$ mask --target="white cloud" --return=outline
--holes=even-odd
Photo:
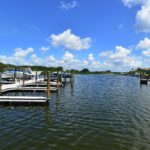
[[[148,38],[144,38],[144,40],[142,40],[137,44],[137,48],[141,50],[142,50],[142,54],[148,57],[150,57],[150,39]]]
[[[150,39],[148,38],[144,38],[144,40],[142,40],[137,44],[137,48],[142,49],[150,49]]]
[[[141,60],[137,59],[139,58],[134,56],[129,55],[131,54],[131,50],[125,48],[121,46],[116,46],[114,53],[113,51],[107,51],[100,53],[100,57],[105,57],[106,59],[104,63],[105,67],[109,66],[109,67],[114,69],[117,70],[123,70],[123,69],[125,70],[126,69],[140,67],[142,64]]]
[[[88,57],[88,62],[89,66],[93,66],[90,68],[97,68],[99,71],[101,66],[100,62],[95,59],[94,54],[89,54]]]
[[[31,59],[31,64],[37,65],[41,65],[43,61],[41,58],[40,58],[35,54],[33,54],[30,59]]]
[[[48,61],[51,62],[57,62],[56,58],[52,55],[51,54],[48,58]]]
[[[98,55],[101,57],[106,57],[114,53],[112,52],[114,51],[106,51],[102,52]]]
[[[67,10],[72,9],[78,6],[78,2],[75,0],[74,0],[70,2],[60,1],[60,8],[64,10]]]
[[[141,53],[144,53],[142,54],[148,57],[150,57],[150,49],[146,49],[148,50],[145,50]]]
[[[127,55],[131,54],[131,50],[125,48],[121,46],[116,46],[115,51],[116,52],[110,51],[105,51],[99,54],[100,57],[109,57],[111,59],[123,58],[129,56]]]
[[[14,50],[14,54],[12,56],[0,55],[0,62],[8,64],[13,64],[18,65],[22,64],[20,65],[28,65],[29,62],[25,60],[25,56],[26,57],[35,50],[32,49],[34,48],[29,48],[25,50],[24,50],[21,48],[17,48]]]
[[[53,34],[50,37],[52,41],[52,45],[56,47],[61,46],[62,46],[66,49],[71,50],[80,50],[89,49],[91,46],[91,40],[92,42],[91,38],[88,37],[86,38],[81,39],[80,37],[73,34],[69,28],[68,30],[64,31],[64,32],[57,35]]]
[[[99,68],[99,70],[101,65],[100,62],[95,59],[94,54],[90,53],[88,56],[88,60],[87,58],[88,62],[87,60],[89,66],[92,66],[92,68]]]
[[[142,9],[138,11],[136,17],[136,27],[138,31],[143,32],[150,32],[150,18],[149,20],[150,14],[150,0],[146,0],[148,1],[140,8]]]
[[[47,47],[42,46],[40,49],[41,51],[45,52],[49,50],[51,48],[49,46]]]
[[[127,57],[130,53],[131,55],[131,50],[125,48],[121,46],[116,46],[116,52],[110,55],[110,58],[113,59],[122,58]]]
[[[27,65],[30,63],[23,58],[21,57],[8,56],[4,55],[0,55],[0,62],[7,64],[11,64],[20,65]]]
[[[21,48],[17,48],[16,47],[15,52],[13,56],[15,57],[19,57],[23,58],[26,57],[26,56],[34,51],[33,48],[29,47],[31,48],[29,48],[25,50],[24,50]]]
[[[88,55],[88,60],[90,61],[94,61],[95,59],[93,54],[92,53]]]
[[[51,66],[58,66],[59,61],[52,55],[43,57],[40,57],[35,54],[34,54],[30,57],[29,64],[32,65],[36,65]]]
[[[122,71],[126,71],[132,69],[130,68],[135,68],[143,66],[141,65],[148,66],[149,61],[144,61],[148,58],[144,57],[140,57],[132,55],[132,50],[125,48],[121,46],[116,46],[115,50],[111,51],[105,51],[101,53],[100,54],[100,58],[103,57],[105,58],[103,59],[97,60],[93,53],[89,53],[85,59],[78,59],[75,54],[68,52],[70,51],[65,51],[61,58],[59,59],[55,58],[54,55],[50,55],[42,57],[39,57],[37,54],[33,53],[30,57],[27,55],[24,57],[17,57],[13,55],[11,56],[0,55],[0,62],[13,64],[20,65],[34,65],[53,66],[60,66],[64,67],[68,69],[76,69],[80,70],[84,68],[88,68],[93,71],[98,70],[105,70]],[[148,55],[146,56],[150,55],[150,51],[145,51],[148,49],[143,49],[143,54]],[[141,44],[138,45],[142,47],[142,44]],[[142,43],[140,40],[139,44],[140,42]]]
[[[71,53],[67,51],[66,51],[63,57],[63,61],[67,63],[72,63],[74,60],[74,55]]]
[[[150,21],[149,17],[150,13],[150,0],[122,0],[125,6],[130,7],[131,7],[135,5],[139,5],[137,4],[141,5],[141,9],[137,11],[136,18],[136,23],[135,25],[138,32],[150,32]]]
[[[121,1],[125,4],[124,5],[130,8],[133,6],[140,4],[142,4],[147,0],[123,0]]]

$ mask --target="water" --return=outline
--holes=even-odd
[[[146,85],[140,86],[138,79],[133,77],[106,75],[77,75],[75,79],[74,87],[71,87],[69,83],[65,88],[61,88],[58,94],[52,92],[52,98],[49,106],[45,107],[0,107],[0,141],[1,149],[10,150],[27,150],[25,149],[38,150],[44,149],[51,150],[150,150],[150,85]]]

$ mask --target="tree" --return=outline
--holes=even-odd
[[[81,70],[80,73],[87,74],[90,72],[87,68],[85,68]]]

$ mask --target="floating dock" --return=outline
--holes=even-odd
[[[148,84],[148,80],[146,79],[140,79],[140,84]]]
[[[64,86],[64,85],[61,78],[60,80],[57,72],[56,80],[52,81],[51,81],[50,77],[51,77],[49,70],[47,73],[47,76],[46,83],[44,78],[37,78],[37,71],[36,74],[32,79],[23,78],[25,77],[24,71],[21,79],[15,78],[15,73],[12,81],[2,81],[1,78],[1,72],[0,75],[0,94],[2,94],[2,96],[0,96],[0,104],[3,105],[9,105],[18,104],[25,105],[23,104],[32,105],[43,105],[48,104],[49,101],[51,96],[51,92],[55,92],[58,91],[59,86]],[[29,96],[3,96],[4,93],[11,92],[19,92],[17,91],[22,92],[26,91],[29,92],[40,92],[42,91],[47,93],[47,97]]]
[[[26,83],[21,82],[17,82],[13,84],[3,84],[1,88],[1,93],[3,93],[11,91],[34,91],[32,92],[39,91],[47,91],[47,87],[46,86],[47,84],[42,82],[42,79],[41,79],[36,83],[35,84],[35,80],[31,80],[24,82]],[[56,87],[50,87],[50,91],[53,92],[59,91],[58,90],[58,88]],[[51,84],[55,85],[57,84],[53,82]]]
[[[36,83],[26,83],[25,86],[30,86],[34,87],[35,86],[46,87],[47,86],[47,82],[38,82]],[[51,80],[50,85],[52,87],[56,87],[57,86],[57,82],[52,82]],[[58,86],[62,86],[63,85],[59,82],[58,81]]]
[[[25,91],[38,92],[42,91],[47,92],[47,88],[45,87],[17,87],[13,88],[7,88],[2,90],[1,93],[5,93],[11,91]],[[55,87],[51,87],[50,90],[51,92],[55,92],[59,90]]]
[[[140,84],[148,84],[148,78],[149,80],[148,76],[140,76]]]
[[[19,105],[17,104],[22,105],[43,105],[47,104],[50,98],[50,94],[47,99],[47,97],[30,96],[0,96],[0,104],[3,105]],[[29,87],[25,85],[30,84],[35,84],[35,80],[28,80],[24,82],[16,82],[13,84],[2,84],[1,87],[1,91],[0,89],[1,94],[12,91],[16,92],[19,91],[29,91],[34,92],[43,91],[47,92],[49,89],[49,93],[51,91],[55,91],[59,90],[55,87],[51,87],[51,89],[49,85],[49,88],[45,87]],[[38,81],[41,82],[41,79]]]
[[[36,104],[34,105],[39,105],[43,104],[43,105],[47,104],[49,99],[48,99],[45,97],[39,97],[35,96],[37,97],[30,96],[32,97],[26,96],[0,96],[0,104],[7,105],[12,105],[12,104],[16,105],[14,104],[18,105],[17,104],[22,105],[26,104],[29,105]]]

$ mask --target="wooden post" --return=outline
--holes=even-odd
[[[44,74],[44,82],[46,78],[45,75],[45,71],[43,72]]]
[[[72,80],[72,85],[74,82],[74,72],[72,72],[71,76]]]
[[[72,84],[72,75],[70,70],[69,69],[70,80],[70,84]]]
[[[50,99],[50,94],[51,96],[50,89],[50,72],[48,70],[47,75],[47,98]]]
[[[16,78],[16,69],[15,67],[14,74],[14,82]]]
[[[66,75],[65,71],[63,75],[64,75],[64,84],[66,84],[66,77],[65,73]]]
[[[36,70],[35,82],[36,86],[37,84],[37,72]]]
[[[60,76],[60,82],[62,87],[62,70]]]
[[[1,80],[2,82],[1,73],[0,71],[0,95],[2,91],[2,85]]]
[[[23,68],[23,87],[25,83],[25,70]]]
[[[58,92],[58,88],[59,84],[58,86],[59,82],[59,72],[57,72],[57,90]]]

